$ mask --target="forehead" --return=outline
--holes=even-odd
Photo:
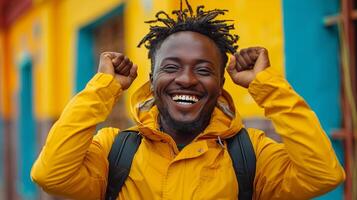
[[[188,31],[178,32],[173,34],[166,38],[159,48],[156,53],[156,59],[158,63],[162,60],[168,57],[174,57],[179,58],[183,60],[207,60],[213,63],[220,64],[221,62],[221,57],[220,52],[216,44],[208,37],[199,33]]]

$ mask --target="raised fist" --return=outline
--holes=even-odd
[[[98,72],[109,74],[113,75],[115,78],[120,84],[123,90],[125,90],[130,87],[130,86],[137,76],[137,65],[132,62],[129,58],[120,53],[112,52],[105,52],[101,54],[100,59],[98,70]]]
[[[228,63],[227,71],[232,79],[234,83],[235,83],[243,87],[248,88],[249,84],[254,80],[257,74],[265,69],[270,66],[269,55],[268,57],[268,52],[265,48],[261,47],[252,47],[243,49],[233,55],[231,55],[229,65]]]

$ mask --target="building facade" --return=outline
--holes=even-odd
[[[149,79],[150,64],[146,49],[136,47],[141,38],[147,33],[149,27],[143,22],[152,18],[160,10],[169,11],[179,7],[179,0],[108,0],[104,1],[84,0],[15,0],[11,1],[0,0],[0,150],[1,154],[0,175],[0,199],[54,199],[39,190],[30,178],[30,169],[42,146],[48,131],[70,98],[84,87],[87,82],[96,72],[100,51],[118,51],[123,52],[139,65],[138,77],[131,88],[125,93],[109,118],[102,126],[129,127],[132,123],[127,113],[129,97],[138,87]],[[299,1],[263,0],[252,1],[246,0],[213,0],[209,1],[191,0],[192,5],[204,4],[208,8],[226,8],[230,11],[225,17],[235,20],[236,33],[240,35],[239,47],[264,46],[269,50],[272,67],[285,76],[293,86],[307,101],[317,114],[327,134],[331,135],[342,126],[343,115],[341,106],[340,51],[338,26],[324,26],[325,17],[340,12],[340,1],[336,0]],[[269,132],[274,132],[272,126],[264,117],[263,110],[257,106],[246,90],[235,86],[228,77],[224,87],[233,94],[235,104],[248,125],[259,127]],[[344,199],[344,190],[341,186],[335,190],[318,199]],[[343,164],[344,147],[342,141],[331,138],[336,152]]]

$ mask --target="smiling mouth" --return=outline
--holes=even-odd
[[[172,100],[180,104],[187,105],[194,104],[198,102],[199,101],[199,97],[192,95],[179,95],[177,94],[172,96]]]

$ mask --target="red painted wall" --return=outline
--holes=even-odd
[[[20,16],[31,6],[32,2],[32,0],[0,0],[0,27],[5,27],[9,26],[12,22],[14,22],[16,18]]]

